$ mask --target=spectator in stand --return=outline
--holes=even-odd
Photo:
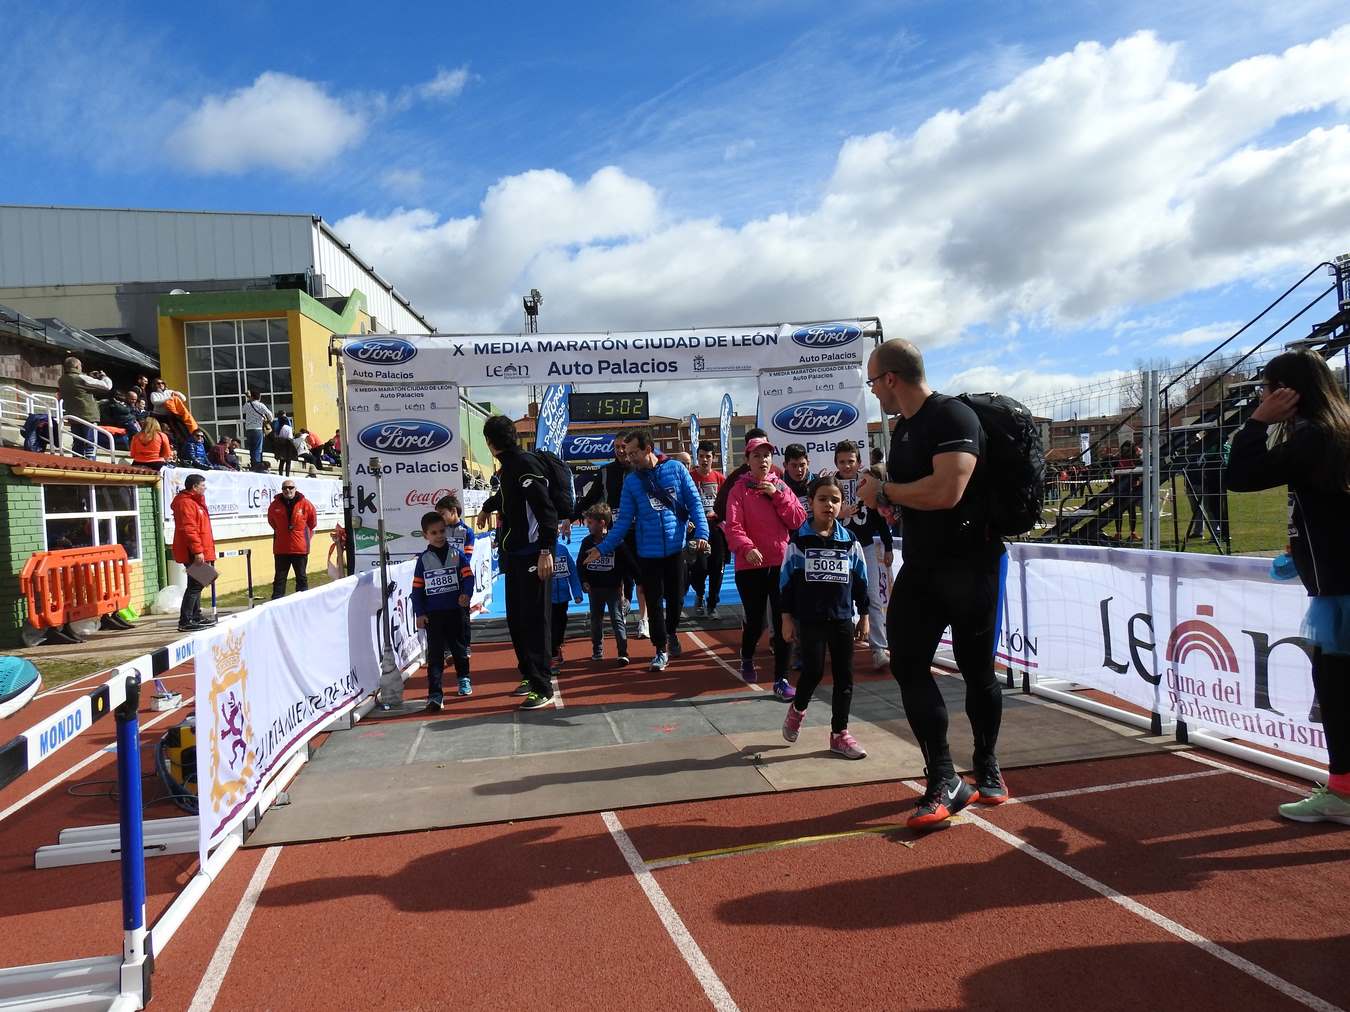
[[[209,458],[205,432],[198,428],[191,436],[183,448],[181,456],[188,466],[211,470],[212,466]]]
[[[148,409],[149,401],[150,386],[148,377],[142,373],[136,376],[132,389],[137,395],[138,400],[143,407]]]
[[[724,474],[713,469],[715,446],[711,441],[701,441],[697,447],[698,466],[691,474],[703,505],[710,532],[710,551],[705,555],[698,555],[699,563],[690,571],[690,582],[695,592],[695,614],[705,614],[706,599],[706,617],[716,620],[728,551],[725,536],[720,525],[715,522],[714,506],[724,481]]]
[[[140,432],[130,440],[129,448],[133,464],[149,469],[158,470],[173,463],[174,453],[170,440],[161,430],[158,421],[150,416],[145,421]]]
[[[746,454],[750,469],[734,484],[727,501],[727,517],[723,525],[729,547],[735,555],[735,577],[745,613],[741,644],[741,677],[750,684],[758,679],[753,655],[764,627],[766,605],[771,614],[771,641],[774,658],[774,694],[781,700],[791,700],[795,694],[786,677],[790,656],[789,645],[783,637],[780,574],[790,536],[806,523],[806,515],[796,495],[771,469],[774,448],[767,438],[757,437],[746,442]]]
[[[170,389],[162,378],[156,378],[151,385],[149,400],[150,412],[168,432],[176,445],[185,444],[199,427],[188,407],[186,396],[180,392]]]
[[[238,470],[237,466],[232,468],[229,463],[230,447],[231,441],[228,436],[222,435],[217,442],[207,450],[207,456],[213,469],[224,470]]]
[[[172,550],[174,560],[189,569],[186,588],[181,602],[178,628],[179,632],[192,632],[215,625],[215,620],[203,618],[201,607],[201,594],[205,585],[194,578],[189,568],[196,564],[214,562],[216,558],[214,538],[205,496],[206,480],[203,475],[194,473],[187,476],[184,488],[170,501],[175,528]]]
[[[323,460],[335,466],[341,467],[340,432],[335,432],[334,436],[322,445],[320,455]],[[463,462],[461,473],[467,477],[468,473],[467,461]]]
[[[278,462],[278,475],[290,476],[292,463],[297,457],[294,433],[289,416],[284,413],[279,413],[274,420],[274,424],[277,428],[273,444]]]
[[[134,387],[126,391],[124,398],[136,421],[140,426],[149,416],[146,401],[139,391]]]
[[[264,432],[273,420],[273,413],[262,400],[259,391],[250,389],[242,410],[246,444],[248,448],[251,470],[260,471],[262,466],[263,440]]]
[[[1350,532],[1344,520],[1350,511],[1350,407],[1336,377],[1318,352],[1298,351],[1276,355],[1264,368],[1260,403],[1233,439],[1227,465],[1226,488],[1247,493],[1287,485],[1289,505],[1289,554],[1310,598],[1301,633],[1312,645],[1311,677],[1325,739],[1329,774],[1325,786],[1318,784],[1307,798],[1278,806],[1280,817],[1303,823],[1330,822],[1350,826]],[[1268,431],[1271,425],[1278,426],[1272,446]]]
[[[327,470],[320,453],[320,444],[316,436],[306,428],[300,428],[294,438],[298,460],[320,470]]]
[[[122,433],[112,433],[115,449],[128,451],[130,438],[140,431],[140,424],[127,398],[135,395],[130,392],[99,401],[99,424],[106,428],[120,428]]]
[[[112,390],[112,381],[99,370],[94,370],[87,374],[83,372],[82,362],[72,355],[64,360],[63,373],[59,381],[58,388],[64,415],[71,419],[66,423],[75,439],[73,448],[77,454],[93,459],[98,445],[97,424],[100,414],[95,394]]]
[[[298,489],[293,479],[288,478],[283,480],[280,492],[269,505],[267,517],[269,525],[273,531],[274,571],[272,600],[285,596],[289,570],[294,569],[296,593],[308,590],[308,556],[317,522],[317,509]]]
[[[688,520],[694,519],[697,551],[708,552],[708,528],[703,507],[689,471],[673,459],[658,460],[650,428],[641,428],[630,431],[625,438],[627,462],[635,469],[624,478],[620,509],[614,527],[597,548],[592,548],[582,565],[614,551],[631,528],[637,531],[637,556],[642,585],[650,607],[649,618],[652,643],[656,650],[650,670],[664,670],[670,658],[680,656],[681,649],[677,634],[686,587],[684,559]]]

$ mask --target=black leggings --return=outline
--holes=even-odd
[[[850,619],[810,620],[796,624],[797,640],[801,651],[802,667],[793,704],[798,711],[805,711],[824,674],[824,662],[827,649],[831,660],[833,692],[831,730],[837,734],[847,729],[853,688],[853,626]]]
[[[1350,774],[1350,655],[1317,651],[1312,667],[1312,677],[1328,752],[1328,767],[1331,774]]]
[[[772,623],[771,644],[774,655],[775,681],[785,677],[790,657],[789,645],[782,639],[782,616],[778,566],[763,568],[737,570],[735,574],[736,585],[741,598],[745,617],[742,633],[741,657],[752,658],[764,627],[766,603],[769,609]]]
[[[551,607],[551,639],[553,655],[560,657],[568,623],[568,614],[569,602],[553,603]]]
[[[702,557],[707,581],[706,603],[710,607],[715,607],[719,603],[724,574],[724,570],[728,555],[728,547],[721,526],[710,523],[710,552]],[[702,594],[704,580],[698,576],[691,579],[697,594]]]
[[[955,772],[947,737],[948,709],[930,667],[945,628],[951,625],[954,660],[966,684],[965,706],[975,741],[975,763],[995,755],[1002,714],[1001,687],[994,670],[994,653],[999,633],[1000,599],[1004,558],[990,561],[946,563],[929,567],[903,564],[895,583],[887,615],[887,630],[891,653],[890,669],[899,686],[908,722],[924,754],[929,780],[950,778]]]
[[[647,605],[650,637],[656,652],[667,651],[667,638],[674,639],[679,627],[686,587],[683,551],[677,551],[670,556],[638,559],[639,581],[643,589]],[[664,600],[664,613],[661,605]]]

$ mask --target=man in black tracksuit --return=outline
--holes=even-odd
[[[921,352],[909,341],[893,339],[877,347],[869,358],[867,382],[884,410],[897,416],[888,460],[887,482],[864,474],[858,496],[870,507],[899,506],[903,517],[902,567],[896,579],[887,614],[891,671],[900,687],[906,718],[925,756],[927,787],[907,825],[920,830],[939,825],[972,801],[998,805],[1009,797],[995,755],[1002,714],[1001,687],[993,671],[1005,550],[988,522],[984,468],[985,436],[975,411],[959,400],[933,392],[927,385]],[[930,669],[934,654],[946,627],[951,626],[954,658],[966,685],[966,709],[973,731],[975,789],[956,773],[948,742],[948,709]]]
[[[501,415],[486,419],[483,430],[485,440],[498,463],[499,490],[484,503],[477,520],[480,528],[486,527],[491,513],[501,513],[501,523],[497,536],[499,564],[505,576],[505,599],[508,627],[522,679],[514,694],[525,696],[521,709],[534,709],[552,704],[550,627],[553,554],[559,519],[549,490],[546,472],[535,456],[521,450],[513,421]]]

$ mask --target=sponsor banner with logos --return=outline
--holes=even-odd
[[[375,475],[370,472],[370,461],[373,456],[380,460],[387,547],[394,559],[412,558],[426,545],[421,533],[421,516],[434,510],[437,499],[453,492],[464,500],[462,465],[463,450],[459,422],[459,387],[453,383],[407,383],[394,386],[352,383],[347,386],[348,440],[350,445],[343,461],[350,470],[358,570],[378,563],[377,528],[379,514]]]
[[[724,393],[719,412],[719,441],[720,459],[719,464],[721,471],[725,474],[730,474],[734,466],[730,459],[731,437],[731,421],[733,414],[733,403],[730,393]]]
[[[183,489],[186,478],[192,474],[201,474],[207,479],[206,502],[212,519],[249,518],[265,520],[267,511],[274,498],[279,495],[283,479],[280,475],[173,467],[161,470],[162,509],[164,521],[172,522],[171,502],[174,496]],[[342,521],[342,482],[336,478],[309,478],[295,475],[293,480],[300,492],[313,503],[319,515],[319,528],[330,527]]]
[[[545,450],[561,457],[562,444],[567,434],[570,419],[569,410],[569,400],[571,393],[571,384],[550,384],[546,389],[539,403],[535,443],[536,449]]]
[[[566,461],[581,460],[596,460],[612,458],[616,433],[602,433],[568,434],[562,442],[562,451],[559,455]]]
[[[1208,731],[1325,762],[1325,739],[1314,704],[1310,642],[1299,634],[1308,599],[1300,581],[1273,581],[1268,559],[1069,546],[1045,546],[1011,543],[1006,604],[999,650],[1000,660],[1039,677],[1068,679]]]
[[[345,374],[350,384],[433,382],[452,376],[469,387],[531,383],[659,379],[716,379],[753,376],[764,369],[810,366],[842,368],[862,366],[870,321],[848,320],[840,322],[642,332],[559,334],[441,336],[435,335],[378,335],[347,342],[343,348]]]
[[[332,720],[378,689],[380,678],[380,589],[377,575],[367,572],[248,611],[194,639],[198,750],[199,850],[203,864],[210,849],[247,815],[268,779]],[[416,660],[421,649],[411,613],[411,562],[390,570],[394,588],[390,603],[395,652],[401,666]]]
[[[758,422],[781,453],[786,444],[797,443],[803,444],[818,469],[831,465],[835,446],[841,441],[852,440],[865,450],[862,463],[866,464],[867,429],[866,400],[861,367],[818,369],[761,373],[759,377]]]

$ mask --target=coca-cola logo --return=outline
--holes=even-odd
[[[410,507],[417,506],[432,507],[442,498],[451,494],[451,490],[447,488],[440,488],[430,492],[415,490],[409,491],[406,497],[405,504]]]

